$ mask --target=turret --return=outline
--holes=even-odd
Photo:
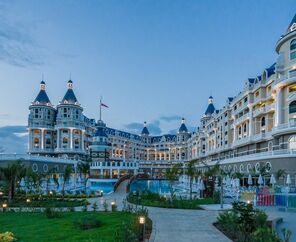
[[[149,132],[147,127],[147,123],[145,120],[144,125],[144,126],[141,133],[141,136],[149,136]]]
[[[83,109],[77,99],[74,93],[73,88],[73,83],[71,79],[67,83],[67,90],[62,100],[57,107],[57,119],[56,123],[57,135],[57,147],[56,151],[63,155],[72,156],[84,154],[85,150],[84,137],[85,128],[84,121]]]
[[[30,112],[28,120],[29,140],[29,148],[28,153],[49,153],[53,152],[54,148],[54,127],[55,123],[56,111],[50,101],[46,92],[46,85],[43,79],[40,83],[40,90],[37,96],[34,100],[29,107]]]
[[[186,119],[182,118],[180,127],[177,133],[177,142],[186,142],[190,137],[190,133],[189,133],[187,128],[185,124],[185,120]]]

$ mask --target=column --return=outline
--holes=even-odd
[[[280,88],[279,87],[276,91],[276,99],[275,103],[276,101],[275,116],[275,126],[277,126],[281,124],[282,122],[282,98],[283,90]]]
[[[236,139],[236,126],[234,125],[233,138],[233,143]]]
[[[110,179],[112,179],[112,162],[110,162]]]
[[[44,129],[41,129],[41,149],[44,149]]]
[[[73,130],[72,129],[68,129],[70,130],[70,149],[73,149]]]
[[[147,162],[149,159],[149,149],[147,149]]]
[[[249,123],[247,129],[248,127],[248,136],[252,136],[253,134],[253,109],[251,106],[249,110],[250,114]]]
[[[177,148],[175,148],[174,156],[174,160],[177,160]]]
[[[84,131],[82,131],[81,138],[81,146],[83,147],[81,147],[83,151],[85,150],[84,139]]]
[[[102,164],[104,163],[100,162],[99,161],[100,167],[100,178],[103,178],[103,168]]]
[[[60,147],[60,131],[61,130],[57,129],[57,149],[61,148]]]
[[[171,160],[171,148],[169,148],[169,160]]]
[[[123,162],[125,162],[125,161],[126,155],[125,157],[126,144],[124,144],[123,151]]]
[[[155,150],[155,160],[157,160],[157,156],[156,149]]]

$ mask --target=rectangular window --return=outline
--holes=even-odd
[[[293,51],[290,55],[290,58],[291,60],[296,59],[296,50],[294,53]]]

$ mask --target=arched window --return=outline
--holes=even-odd
[[[292,51],[296,50],[296,39],[293,39],[290,44],[290,51]]]
[[[295,113],[296,111],[296,101],[292,101],[289,105],[289,113]]]
[[[65,136],[63,139],[63,144],[67,144],[68,142],[68,140]]]
[[[243,132],[245,133],[247,131],[247,127],[246,122],[243,127]]]
[[[289,140],[289,149],[291,149],[296,150],[296,136],[294,135],[295,136],[291,136]]]
[[[262,117],[261,122],[261,127],[264,127],[266,122],[265,121],[265,117]]]
[[[296,39],[293,39],[290,43],[290,58],[291,60],[296,59]]]

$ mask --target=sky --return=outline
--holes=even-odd
[[[156,134],[171,133],[178,129],[182,117],[186,118],[186,123],[190,130],[195,129],[207,106],[208,98],[212,94],[216,109],[223,107],[227,97],[235,96],[241,90],[246,79],[262,74],[263,70],[273,64],[276,60],[275,45],[280,36],[285,32],[296,11],[295,0],[239,0],[186,1],[180,0],[132,0],[104,0],[52,0],[48,1],[30,0],[7,1],[0,0],[0,147],[4,147],[5,152],[17,152],[24,151],[26,136],[26,128],[28,113],[28,107],[38,93],[42,76],[47,85],[47,93],[54,106],[62,99],[66,91],[66,84],[70,77],[74,84],[74,91],[84,110],[84,114],[90,118],[99,119],[99,99],[102,95],[104,101],[110,108],[104,109],[102,118],[110,127],[138,133],[142,128],[143,120],[148,122],[151,133]]]

